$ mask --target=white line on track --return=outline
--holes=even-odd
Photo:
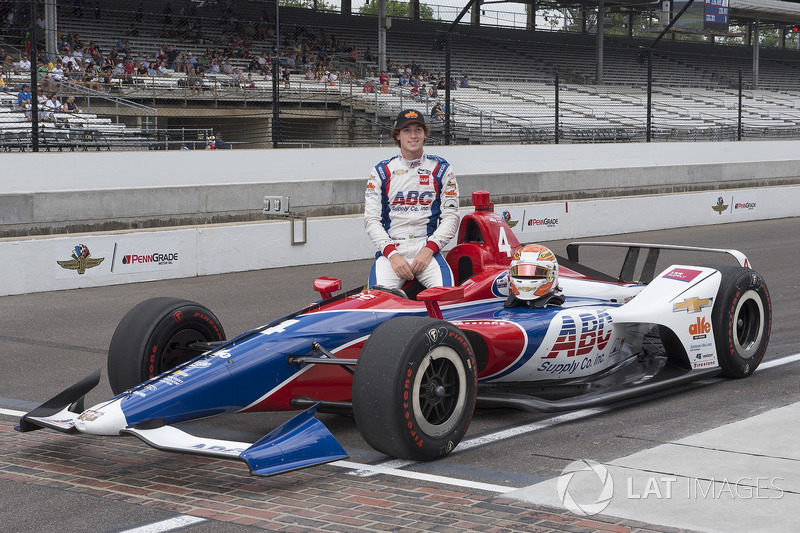
[[[563,423],[590,417],[613,408],[613,406],[600,407],[583,409],[552,417],[548,419],[461,441],[453,453],[459,453],[467,450],[521,435],[545,429]],[[384,473],[380,469],[385,468],[398,471],[394,475],[400,476],[405,470],[400,469],[418,463],[408,460],[391,459],[373,466],[364,465],[349,474],[361,477],[369,477]],[[757,371],[759,371],[800,361],[800,353],[759,364]],[[336,465],[341,462],[330,463]],[[455,478],[446,478],[451,480]]]
[[[127,530],[122,531],[121,533],[161,533],[206,521],[208,519],[185,515],[180,516],[168,519]]]
[[[467,480],[398,469],[381,465],[367,465],[346,461],[337,461],[329,464],[344,468],[354,469],[358,471],[365,469],[371,474],[381,474],[442,484],[457,486],[463,488],[470,488],[492,492],[501,493],[507,493],[518,489],[518,487],[505,486],[471,481]]]
[[[336,461],[328,464],[335,466],[352,470],[351,475],[366,477],[382,474],[448,485],[471,488],[499,493],[505,493],[518,489],[513,487],[474,482],[462,479],[421,473],[401,469],[417,462],[412,461],[392,459],[375,465],[364,464],[348,461]],[[457,448],[456,453],[524,434],[545,429],[560,424],[596,415],[609,407],[598,407],[578,410],[549,418],[545,420],[520,426],[462,441]],[[758,371],[764,370],[800,361],[800,353],[769,361],[758,366]],[[26,412],[0,408],[0,415],[20,417]],[[169,529],[145,529],[137,528],[123,533],[156,533],[160,531],[169,531]],[[183,515],[183,517],[198,521],[205,520]],[[142,526],[146,528],[151,526]]]

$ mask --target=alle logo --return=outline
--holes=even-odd
[[[711,331],[711,327],[710,323],[706,321],[705,317],[697,317],[696,322],[689,326],[689,333],[695,337],[693,338],[699,338],[697,337],[703,338]]]

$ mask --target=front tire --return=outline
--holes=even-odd
[[[114,394],[118,394],[160,374],[199,355],[198,351],[185,348],[187,343],[199,341],[225,341],[225,333],[219,320],[211,311],[198,303],[178,298],[161,297],[146,300],[133,307],[123,318],[116,329],[109,347],[107,364],[110,385]]]
[[[458,328],[447,322],[426,317],[399,317],[385,322],[373,332],[360,354],[353,382],[353,408],[356,422],[362,436],[374,449],[393,457],[423,461],[433,460],[449,454],[464,436],[473,415],[477,393],[477,368],[473,351],[465,335]]]
[[[760,363],[766,351],[771,331],[771,300],[766,284],[761,276],[753,270],[740,267],[718,266],[722,279],[718,293],[712,312],[712,320],[719,364],[724,376],[732,378],[743,378],[753,373]]]

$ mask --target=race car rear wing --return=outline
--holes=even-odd
[[[639,283],[646,284],[653,280],[656,274],[656,268],[661,250],[669,250],[723,254],[727,254],[733,257],[741,267],[752,268],[747,257],[742,252],[732,249],[721,249],[675,245],[617,242],[600,242],[583,241],[568,244],[566,248],[568,259],[571,263],[579,264],[579,247],[595,246],[600,247],[615,247],[628,249],[619,274],[616,280],[626,283]],[[645,252],[644,261],[638,279],[635,275],[640,257]]]

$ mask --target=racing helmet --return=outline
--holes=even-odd
[[[539,245],[526,245],[517,252],[512,260],[509,272],[509,288],[512,294],[519,300],[531,301],[553,293],[558,289],[558,265],[555,255],[546,247]]]

